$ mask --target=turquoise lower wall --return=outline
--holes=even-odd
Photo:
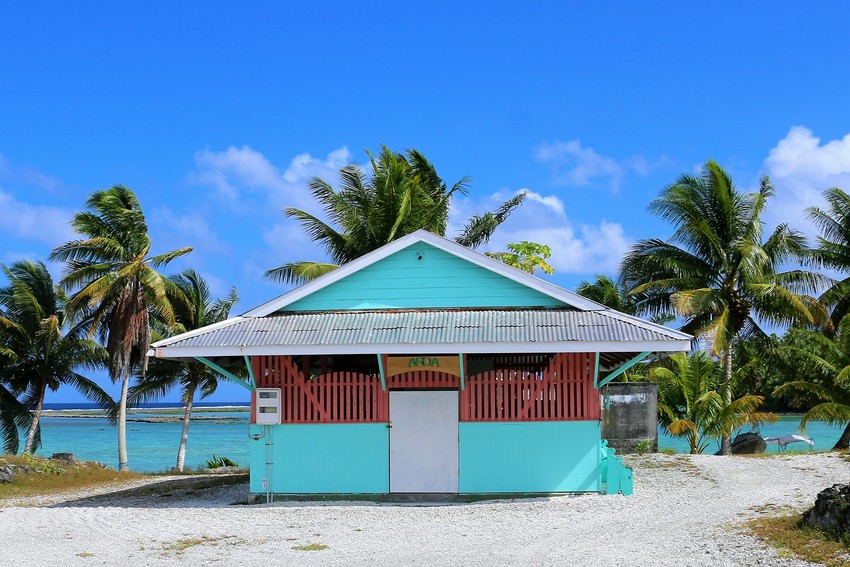
[[[599,491],[601,487],[600,450],[600,425],[598,421],[569,421],[565,422],[460,422],[459,427],[459,493],[555,492]],[[269,488],[273,493],[307,494],[335,493],[380,494],[389,492],[389,437],[386,424],[363,424],[268,425],[266,439],[262,426],[252,425],[249,432],[261,438],[250,440],[250,489],[252,493],[265,493],[263,482],[266,477],[266,441],[270,441],[271,465]]]
[[[300,424],[267,426],[268,440],[263,436],[263,426],[251,425],[250,430],[251,435],[261,435],[258,440],[250,439],[250,489],[252,493],[264,493],[263,480],[266,476],[266,441],[270,441],[271,460],[270,491],[277,493],[386,493],[389,489],[389,471],[388,434],[386,424],[365,423],[361,424]]]
[[[459,490],[463,493],[600,491],[600,425],[598,421],[567,421],[563,422],[464,422],[459,424],[460,460]]]

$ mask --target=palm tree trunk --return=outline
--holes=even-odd
[[[193,400],[195,389],[193,385],[186,391],[185,402],[185,408],[184,412],[182,433],[178,451],[176,469],[181,472],[184,470],[184,464],[188,437],[189,427],[193,405]]]
[[[722,392],[724,407],[728,407],[732,401],[732,386],[731,382],[732,376],[732,348],[730,344],[724,353],[724,383]],[[719,454],[723,455],[727,455],[731,454],[731,435],[726,434],[721,437],[720,449]]]
[[[34,453],[35,438],[38,428],[43,407],[43,403],[47,385],[47,380],[42,380],[39,386],[37,401],[36,405],[32,413],[32,419],[27,434],[23,453],[28,454]]]
[[[121,394],[119,402],[117,431],[118,430],[119,471],[129,471],[127,452],[126,437],[126,425],[127,403],[128,391],[130,375],[130,367],[128,366],[122,374],[122,379]]]
[[[842,434],[834,446],[832,450],[845,450],[850,448],[850,423],[848,423],[845,428]]]

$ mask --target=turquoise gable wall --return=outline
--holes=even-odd
[[[287,311],[354,310],[373,309],[480,307],[563,307],[563,303],[544,294],[427,244],[417,243],[285,307]]]

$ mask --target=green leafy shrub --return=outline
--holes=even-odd
[[[206,461],[206,467],[209,469],[213,469],[223,467],[237,467],[239,464],[231,460],[226,457],[217,457],[214,453],[211,460]]]

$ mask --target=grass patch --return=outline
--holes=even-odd
[[[229,535],[215,537],[209,536],[203,536],[195,538],[186,538],[178,540],[173,543],[163,545],[163,549],[167,551],[173,551],[178,554],[182,554],[188,549],[199,546],[206,545],[216,546],[223,543],[230,545],[236,545],[247,542],[236,536]]]
[[[782,516],[750,520],[744,524],[746,531],[776,548],[778,555],[783,558],[795,557],[809,562],[818,563],[831,567],[846,566],[850,563],[850,541],[841,542],[820,530],[803,525],[799,512]]]
[[[52,494],[66,491],[118,484],[133,480],[144,478],[142,474],[130,472],[121,472],[90,462],[66,462],[26,455],[22,456],[5,456],[0,459],[0,466],[11,465],[18,467],[24,466],[30,469],[26,472],[17,469],[11,483],[0,484],[0,504],[3,499]]]
[[[716,480],[705,473],[702,469],[695,465],[689,454],[674,454],[672,458],[664,459],[642,459],[639,457],[633,462],[628,463],[634,470],[647,469],[657,469],[675,471],[686,474],[690,477],[708,481],[717,484]]]
[[[248,473],[213,475],[186,474],[175,480],[164,480],[136,488],[121,489],[122,485],[147,478],[158,478],[161,474],[144,474],[132,472],[121,472],[90,462],[66,462],[29,456],[5,456],[0,459],[0,466],[9,465],[29,467],[27,472],[16,470],[11,483],[0,484],[0,507],[4,500],[56,494],[87,489],[114,488],[107,494],[88,497],[94,499],[108,499],[126,497],[142,497],[147,496],[182,499],[203,490],[248,482]]]
[[[317,543],[303,545],[297,546],[293,546],[292,549],[300,551],[319,551],[323,550],[328,549],[328,546],[323,544]]]
[[[77,557],[86,558],[93,557],[96,555],[95,554],[87,552],[82,552],[76,554]]]

